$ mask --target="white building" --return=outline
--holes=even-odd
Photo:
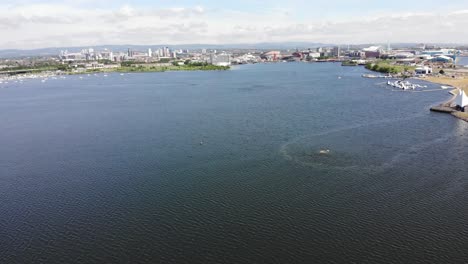
[[[212,54],[214,53],[210,54],[210,64],[216,65],[219,66],[227,66],[231,65],[231,56],[228,54]]]
[[[320,57],[320,53],[318,52],[310,52],[308,56],[315,59]]]
[[[415,69],[416,74],[429,74],[433,72],[432,68],[427,66],[420,66]]]
[[[400,59],[413,58],[415,57],[414,54],[407,52],[402,52],[395,54],[395,58]]]
[[[247,63],[255,63],[260,61],[261,60],[260,57],[253,55],[249,53],[238,57],[234,58],[236,59],[231,60],[236,63],[242,63],[240,64]]]
[[[103,59],[105,59],[113,61],[114,59],[114,57],[113,52],[106,49],[100,53],[100,57]]]
[[[60,58],[63,61],[69,62],[80,61],[85,61],[86,59],[86,55],[82,54],[81,52],[79,53],[70,53],[67,51],[61,51]]]

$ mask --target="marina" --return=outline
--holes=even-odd
[[[404,90],[414,90],[418,88],[427,88],[427,85],[414,84],[409,82],[410,81],[398,80],[393,82],[389,81],[388,80],[387,85],[393,87]]]

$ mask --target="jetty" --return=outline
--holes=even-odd
[[[446,113],[450,113],[450,114],[454,112],[458,112],[453,108],[448,106],[441,105],[437,105],[439,106],[433,106],[429,109],[434,112]]]
[[[453,106],[453,105],[457,103],[457,98],[458,100],[459,96],[463,96],[463,93],[461,94],[460,90],[463,91],[462,89],[457,89],[450,91],[450,92],[453,96],[447,101],[436,106],[431,107],[430,110],[434,112],[445,113],[451,114],[451,115],[460,119],[468,122],[468,113],[464,112],[465,107],[461,108],[459,105]]]

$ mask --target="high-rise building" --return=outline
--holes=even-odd
[[[153,53],[151,48],[149,48],[148,51],[148,56],[151,57],[152,57]]]
[[[341,53],[341,51],[340,46],[336,46],[338,47],[334,47],[332,50],[332,56],[336,57],[340,57]]]

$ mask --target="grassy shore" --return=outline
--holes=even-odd
[[[71,74],[92,73],[96,73],[103,72],[107,73],[114,72],[156,72],[177,71],[212,71],[227,70],[231,68],[228,66],[204,65],[200,66],[186,65],[175,66],[177,65],[164,66],[154,65],[139,65],[137,66],[124,66],[112,68],[88,69],[82,72],[74,72]]]
[[[454,112],[453,111],[452,115],[458,118],[468,122],[468,114],[467,112],[463,112],[458,111]]]
[[[423,79],[423,80],[443,85],[447,85],[458,88],[463,89],[468,93],[468,77],[462,77],[454,78],[447,76],[429,76]]]
[[[407,72],[411,72],[415,70],[415,67],[411,66],[400,65],[394,64],[394,61],[384,60],[380,60],[382,61],[378,61],[371,63],[366,64],[366,69],[368,69],[377,72],[391,74],[403,74]]]
[[[454,78],[449,76],[429,76],[423,79],[423,80],[443,85],[448,85],[453,87],[462,89],[468,93],[468,77],[466,76]],[[430,110],[437,111],[443,108],[443,112],[451,113],[451,115],[468,122],[468,112],[461,112],[450,106],[455,98],[455,95],[451,100],[439,106],[435,106]],[[458,94],[457,90],[450,92],[453,94]]]
[[[227,70],[231,68],[228,66],[218,66],[209,64],[195,65],[175,65],[142,64],[138,65],[130,65],[108,68],[87,69],[83,68],[72,68],[61,65],[42,67],[24,68],[16,69],[18,68],[8,69],[10,71],[25,71],[29,73],[39,74],[46,72],[55,72],[60,71],[64,74],[76,75],[77,74],[101,73],[122,72],[154,72],[177,71],[212,71]]]

